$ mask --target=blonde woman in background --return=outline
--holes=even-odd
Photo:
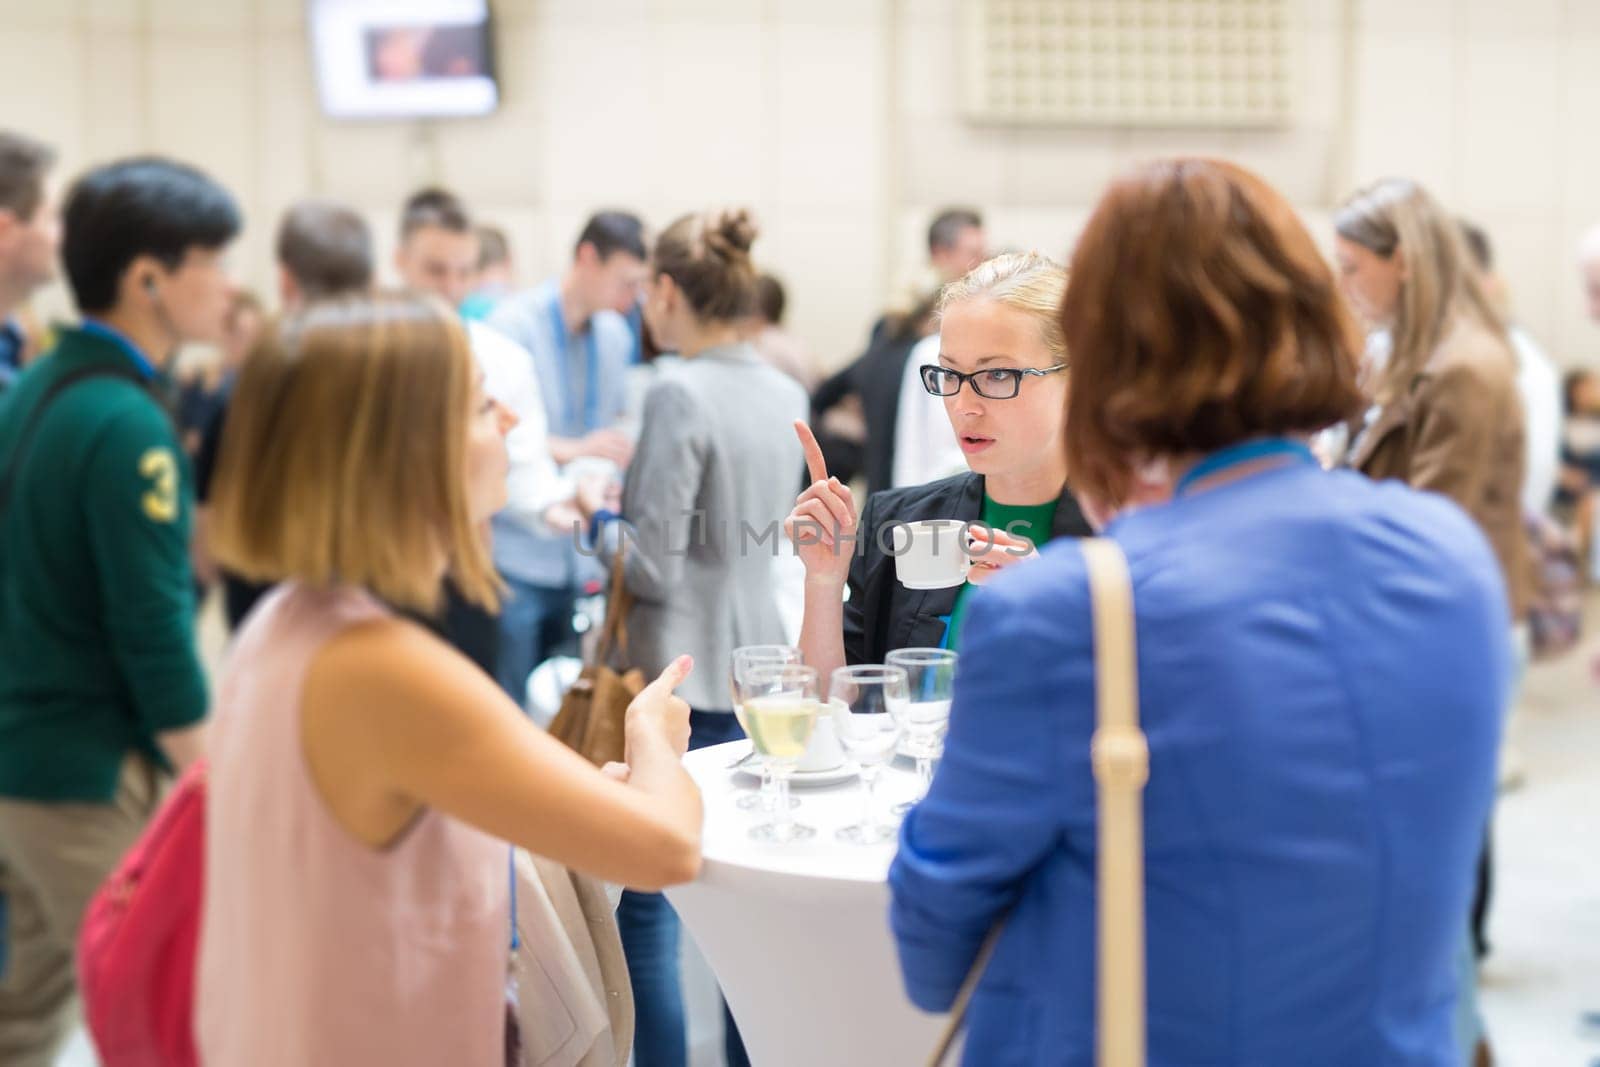
[[[795,426],[806,452],[812,484],[799,497],[786,523],[806,569],[805,611],[800,642],[805,658],[824,677],[843,664],[882,662],[890,650],[909,647],[956,647],[970,589],[1003,568],[1034,557],[1033,548],[1057,537],[1089,536],[1092,531],[1069,487],[1064,445],[1068,357],[1057,315],[1068,281],[1062,265],[1033,252],[992,258],[944,288],[939,303],[939,347],[936,361],[917,369],[925,389],[940,398],[970,470],[942,480],[873,494],[858,519],[850,491],[827,472],[820,448],[806,425]],[[980,523],[993,531],[993,547],[981,536],[968,585],[914,592],[897,581],[888,526],[933,519]],[[855,542],[833,537],[834,530],[857,537]]]
[[[1376,405],[1353,442],[1347,463],[1375,478],[1394,478],[1450,497],[1473,517],[1493,545],[1506,580],[1514,619],[1523,618],[1528,590],[1520,507],[1524,465],[1524,426],[1516,384],[1516,360],[1503,323],[1484,292],[1456,222],[1420,185],[1405,179],[1387,179],[1354,195],[1335,216],[1337,258],[1345,293],[1372,328],[1385,330],[1390,340],[1386,362],[1369,379]]]
[[[1346,463],[1376,479],[1393,479],[1449,497],[1475,521],[1494,549],[1508,592],[1510,637],[1519,662],[1527,660],[1526,612],[1531,581],[1521,509],[1525,473],[1524,416],[1517,384],[1517,361],[1504,324],[1483,289],[1456,220],[1418,183],[1391,177],[1353,194],[1335,216],[1337,262],[1346,294],[1371,327],[1389,335],[1388,355],[1382,367],[1369,368],[1368,384],[1375,403],[1353,441]],[[1489,1062],[1476,1005],[1473,953],[1464,949],[1458,1034],[1463,1049],[1475,1050],[1476,1063]],[[1482,930],[1489,880],[1489,851],[1486,843],[1472,918],[1477,954],[1486,951]],[[1509,710],[1512,693],[1503,694]]]

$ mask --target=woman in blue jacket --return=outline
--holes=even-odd
[[[1303,437],[1363,407],[1356,380],[1359,339],[1324,260],[1284,199],[1253,174],[1220,161],[1174,160],[1149,165],[1112,184],[1077,246],[1062,318],[1073,370],[1066,447],[1073,481],[1091,511],[1118,514],[1105,531],[1128,555],[1134,586],[1142,722],[1151,752],[1145,811],[1149,1051],[1151,1065],[1418,1065],[1459,1067],[1450,1021],[1456,995],[1455,958],[1492,785],[1507,664],[1504,587],[1492,551],[1469,518],[1448,500],[1315,465]],[[891,877],[893,925],[910,998],[929,1011],[948,1008],[987,931],[1005,916],[1008,924],[973,1000],[965,1061],[986,1067],[1094,1062],[1095,798],[1088,753],[1095,720],[1092,635],[1085,568],[1078,544],[1063,541],[1025,572],[999,575],[971,604],[946,753],[928,798],[907,819]]]

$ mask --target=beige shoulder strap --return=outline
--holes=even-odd
[[[1092,744],[1092,766],[1097,785],[1098,833],[1098,973],[1098,1067],[1143,1067],[1146,1060],[1146,1018],[1142,790],[1148,778],[1148,747],[1139,724],[1135,635],[1131,582],[1126,561],[1119,547],[1107,539],[1083,541],[1093,605],[1097,691],[1097,727]]]
[[[1131,580],[1125,558],[1117,544],[1103,538],[1080,541],[1087,563],[1093,613],[1097,718],[1091,756],[1097,786],[1098,834],[1098,1067],[1143,1067],[1146,1060],[1146,1024],[1142,792],[1148,777],[1148,748],[1139,724],[1135,635]],[[941,1067],[963,1025],[972,995],[989,961],[1004,924],[1003,918],[988,934],[952,1006],[949,1020],[929,1065]]]

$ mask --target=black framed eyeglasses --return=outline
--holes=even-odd
[[[1042,369],[1030,368],[995,368],[966,373],[935,365],[923,365],[920,369],[920,377],[927,392],[935,396],[945,397],[957,395],[963,383],[969,383],[977,396],[998,400],[1014,398],[1018,395],[1024,375],[1042,377],[1068,368],[1066,362]]]

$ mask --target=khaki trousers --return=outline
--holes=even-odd
[[[0,797],[0,897],[4,898],[6,929],[0,932],[8,958],[0,977],[0,1063],[8,1067],[50,1067],[76,1019],[75,950],[80,923],[89,901],[142,831],[160,800],[156,770],[144,757],[130,756],[124,764],[115,798],[110,804],[31,802]]]

